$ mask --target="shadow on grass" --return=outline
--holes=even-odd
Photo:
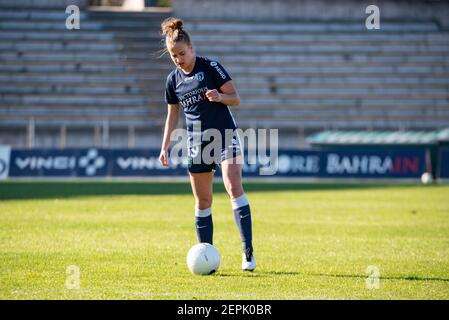
[[[243,272],[239,274],[230,274],[219,272],[212,275],[215,277],[223,277],[228,278],[237,277],[241,278],[243,277],[250,278],[254,278],[265,277],[265,275],[254,272],[252,273],[247,272]]]
[[[449,282],[449,278],[431,277],[409,276],[382,276],[378,279],[383,280],[393,280],[414,281],[434,281]],[[359,278],[366,279],[369,277],[366,275],[357,275],[337,274],[311,274],[309,275],[326,277],[347,278]]]
[[[0,183],[0,200],[35,199],[46,199],[97,196],[138,195],[189,195],[192,193],[190,184],[186,182],[131,182],[109,181],[102,182],[70,181],[35,181],[31,182],[27,181],[6,181]],[[331,190],[374,189],[402,186],[398,184],[370,183],[353,183],[345,182],[339,183],[323,182],[276,183],[254,182],[244,183],[246,192],[273,192],[296,191],[307,192],[305,191]],[[216,182],[214,185],[214,193],[224,193],[225,190],[222,183]]]
[[[360,275],[356,274],[352,275],[346,274],[333,274],[311,273],[305,273],[290,271],[256,271],[252,272],[247,272],[239,274],[228,274],[219,272],[213,275],[219,277],[243,277],[252,278],[286,276],[315,276],[322,277],[345,278],[351,278],[368,279],[368,275]],[[449,278],[433,277],[407,276],[381,276],[379,280],[390,280],[413,281],[428,281],[449,282]]]
[[[287,271],[265,271],[243,272],[243,271],[239,274],[228,274],[219,272],[215,274],[214,275],[214,276],[221,277],[238,277],[257,278],[261,277],[282,276],[292,276],[305,275],[304,273]]]

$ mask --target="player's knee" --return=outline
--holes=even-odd
[[[226,187],[227,192],[230,198],[233,199],[238,197],[242,195],[243,193],[243,188],[241,184],[242,183],[228,183]]]
[[[212,197],[200,197],[196,198],[196,207],[200,209],[201,210],[209,208],[212,206]]]

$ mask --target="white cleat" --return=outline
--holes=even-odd
[[[250,256],[247,256],[244,252],[242,255],[242,270],[245,271],[253,271],[256,267],[256,261],[254,256],[251,252]]]

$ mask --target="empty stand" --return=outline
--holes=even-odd
[[[447,126],[449,122],[449,33],[431,21],[382,21],[381,30],[366,31],[364,21],[321,22],[317,21],[219,21],[199,20],[185,22],[197,53],[220,61],[233,77],[242,98],[242,105],[232,109],[241,127],[278,128],[285,132],[304,133],[333,128],[356,129],[433,129]],[[159,57],[162,46],[159,31],[160,23],[171,14],[167,9],[135,13],[92,10],[82,12],[80,30],[66,30],[65,25],[66,13],[60,9],[32,9],[5,7],[0,10],[0,143],[23,145],[27,127],[32,120],[39,134],[59,134],[61,125],[70,130],[76,128],[77,135],[87,145],[92,139],[93,128],[102,127],[107,120],[111,132],[135,132],[152,138],[136,140],[138,146],[157,146],[167,110],[162,99],[166,76],[173,67],[167,56]],[[47,146],[54,144],[55,139],[45,138]]]
[[[381,30],[368,31],[362,22],[238,22],[196,21],[188,24],[198,53],[218,59],[228,68],[240,91],[243,103],[235,112],[240,123],[265,127],[342,128],[368,128],[372,129],[399,128],[428,128],[443,127],[449,123],[449,33],[438,29],[437,24],[427,21],[382,23]]]
[[[0,112],[0,135],[7,137],[12,135],[1,134],[13,130],[24,133],[31,120],[40,134],[54,134],[54,130],[65,125],[68,131],[86,132],[85,137],[78,135],[86,145],[92,143],[93,128],[107,121],[111,131],[134,129],[160,131],[162,114],[166,109],[162,104],[164,80],[171,67],[167,57],[160,58],[159,51],[161,47],[159,29],[160,22],[168,16],[167,10],[139,13],[122,13],[94,11],[85,11],[81,13],[79,30],[68,30],[65,26],[66,12],[62,9],[25,9],[7,7],[0,10],[0,91],[1,95]],[[17,144],[21,145],[24,139],[17,138]]]

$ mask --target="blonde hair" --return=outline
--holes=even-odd
[[[182,41],[189,45],[191,45],[190,37],[187,32],[183,29],[183,22],[180,18],[169,17],[163,21],[161,25],[162,35],[164,35],[166,43],[168,42],[175,43]]]

